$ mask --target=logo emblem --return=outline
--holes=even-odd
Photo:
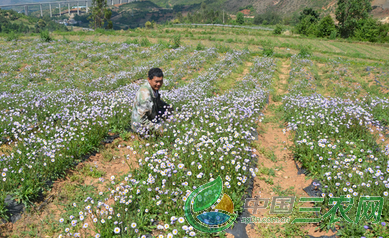
[[[234,205],[230,197],[226,194],[222,193],[223,184],[220,175],[216,179],[201,186],[190,194],[185,203],[184,208],[185,216],[189,224],[193,226],[197,230],[208,233],[216,233],[224,230],[228,228],[233,224],[238,215],[234,213]]]

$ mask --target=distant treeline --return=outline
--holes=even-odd
[[[353,39],[362,41],[379,42],[389,42],[389,24],[383,24],[372,18],[370,13],[372,9],[370,0],[338,0],[337,4],[336,15],[337,25],[332,17],[328,15],[324,16],[318,11],[311,8],[305,8],[302,12],[283,17],[272,10],[262,14],[256,14],[252,4],[238,10],[248,9],[255,14],[254,19],[250,18],[243,18],[243,14],[238,12],[236,20],[232,20],[226,13],[224,17],[225,24],[266,25],[277,25],[278,34],[281,34],[283,28],[282,25],[294,26],[292,32],[302,35],[317,37],[326,37],[332,39],[339,37]],[[202,3],[200,9],[188,13],[185,18],[180,12],[176,12],[176,18],[173,22],[218,24],[223,23],[223,15],[221,11],[216,11],[209,9],[205,3]]]
[[[24,15],[13,10],[0,10],[0,33],[9,33],[13,32],[18,33],[39,33],[42,31],[47,30],[52,31],[56,30],[63,31],[68,31],[67,27],[63,25],[57,23],[53,21],[48,17],[39,18],[37,17]]]

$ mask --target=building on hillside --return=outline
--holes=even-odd
[[[248,9],[244,9],[238,12],[242,12],[245,16],[247,16],[251,14],[251,11]]]
[[[71,18],[68,22],[68,24],[74,25],[79,23],[76,21],[77,20],[72,19]]]

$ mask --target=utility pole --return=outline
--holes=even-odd
[[[224,23],[224,8],[223,10],[223,25]]]

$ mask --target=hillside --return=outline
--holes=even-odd
[[[44,17],[43,19],[37,17],[31,16],[25,16],[25,15],[12,10],[0,10],[0,33],[8,33],[12,31],[19,33],[29,33],[33,32],[37,33],[41,31],[46,29],[51,30],[56,30],[67,31],[67,28],[63,25],[56,23],[48,17]]]
[[[269,11],[274,11],[281,14],[291,15],[295,12],[299,12],[306,7],[311,7],[315,9],[320,9],[327,13],[334,13],[336,6],[337,0],[314,0],[316,1],[308,0],[204,0],[206,1],[198,0],[150,0],[153,2],[162,7],[172,7],[176,5],[190,5],[197,6],[198,9],[203,1],[212,9],[217,10],[224,9],[230,12],[234,12],[238,11],[240,7],[245,7],[249,5],[252,5],[256,11],[256,13],[260,14]],[[374,17],[379,18],[389,17],[389,0],[373,0],[372,5],[374,10],[373,13]]]

